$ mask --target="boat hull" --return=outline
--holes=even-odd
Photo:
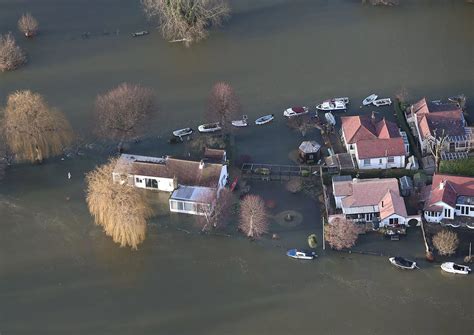
[[[205,125],[201,125],[198,127],[198,131],[201,133],[210,133],[220,131],[222,128],[217,124],[203,124]],[[213,125],[213,127],[209,127],[212,125]]]
[[[329,112],[327,113],[325,113],[325,117],[328,123],[334,126],[335,124],[336,126],[336,120],[334,116],[335,115],[333,115]]]
[[[309,113],[309,109],[306,107],[292,107],[294,108],[289,108],[284,111],[283,114],[284,116],[288,118],[300,116],[305,115]]]
[[[457,274],[467,275],[468,274],[472,271],[471,270],[468,266],[460,265],[456,264],[452,262],[445,262],[440,266],[442,270],[448,273]]]
[[[315,253],[316,252],[307,252],[299,251],[296,249],[291,249],[286,252],[287,256],[291,258],[303,260],[312,260],[318,257],[317,256]]]
[[[379,97],[375,94],[373,94],[365,98],[362,102],[363,105],[366,106],[371,104]]]
[[[270,115],[263,116],[259,118],[255,121],[256,126],[257,125],[263,125],[268,123],[274,120],[274,115],[272,114]]]
[[[193,133],[193,129],[191,128],[184,128],[182,129],[181,129],[173,131],[173,135],[176,137],[180,137],[187,136],[191,135]]]
[[[385,98],[387,99],[378,99],[373,101],[372,104],[377,107],[391,105],[392,103],[391,99],[389,98]]]
[[[236,120],[231,122],[232,126],[237,127],[244,127],[248,126],[248,125],[247,121],[241,120]]]
[[[401,269],[408,270],[412,270],[416,268],[416,262],[414,262],[408,261],[412,264],[411,265],[407,265],[401,264],[398,260],[397,262],[396,257],[393,257],[389,258],[390,263],[396,267]]]

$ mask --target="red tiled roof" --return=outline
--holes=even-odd
[[[441,201],[454,208],[456,204],[456,201],[459,196],[465,196],[474,197],[474,178],[470,177],[454,176],[439,174],[434,175],[429,197],[425,204],[425,210],[434,210],[435,204]],[[439,187],[441,183],[445,183],[443,187]]]
[[[368,115],[361,115],[357,116],[342,117],[342,130],[348,143],[357,143],[361,140],[384,139],[400,137],[397,125],[395,123],[385,120],[385,118],[377,121]]]
[[[396,194],[399,194],[398,181],[396,178],[388,178],[384,179],[356,179],[351,182],[352,190],[351,194],[341,200],[344,207],[377,206],[383,197],[386,195],[387,191],[392,191]]]
[[[359,159],[365,159],[382,157],[403,156],[405,155],[405,148],[402,137],[397,138],[381,139],[361,140],[357,142],[357,153]]]
[[[399,194],[391,190],[388,190],[385,195],[379,203],[380,219],[382,220],[394,214],[397,214],[403,217],[407,217],[408,216],[404,200]]]

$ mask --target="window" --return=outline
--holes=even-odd
[[[178,210],[183,211],[184,207],[184,206],[183,202],[179,201],[178,203],[177,201],[177,208]]]
[[[158,181],[155,179],[153,179],[145,178],[145,183],[147,188],[156,188],[157,190],[158,186]]]
[[[444,211],[444,217],[451,217],[451,210],[447,208],[445,208]]]
[[[371,161],[370,159],[364,159],[363,162],[364,165],[366,166],[370,165]]]
[[[473,212],[474,212],[474,207],[470,207],[470,211]]]
[[[380,157],[379,162],[379,164],[382,164],[382,159]]]
[[[353,144],[350,144],[349,146],[349,150],[353,150],[354,148]]]
[[[178,206],[178,202],[174,200],[171,200],[170,203],[170,208],[173,210],[177,210]]]
[[[394,163],[394,157],[388,157],[388,163]]]
[[[397,218],[390,218],[389,220],[389,224],[392,225],[398,225],[399,219]]]
[[[460,206],[456,206],[456,210],[460,210]]]
[[[189,202],[185,202],[184,205],[184,210],[187,212],[192,212],[196,211],[196,208],[194,203]]]

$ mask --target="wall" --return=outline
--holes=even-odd
[[[174,191],[174,186],[173,179],[171,178],[147,177],[149,176],[134,175],[134,186],[139,188],[155,190],[170,192]],[[146,187],[145,179],[151,179],[156,180],[158,184],[158,188],[150,188]]]
[[[405,163],[406,157],[404,156],[395,156],[394,158],[394,162],[392,163],[388,163],[388,159],[387,157],[375,158],[371,158],[370,161],[370,165],[365,165],[363,159],[359,159],[356,155],[357,162],[359,169],[382,169],[399,168],[403,168],[405,167]]]
[[[386,226],[390,224],[390,219],[397,218],[398,218],[398,224],[403,225],[404,225],[408,224],[408,220],[404,217],[401,216],[397,214],[392,214],[392,215],[380,221],[380,227]]]

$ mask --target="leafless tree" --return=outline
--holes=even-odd
[[[120,150],[124,141],[129,140],[134,137],[139,136],[144,127],[146,119],[156,109],[154,95],[150,89],[138,85],[126,83],[122,84],[108,92],[96,98],[96,113],[98,122],[97,127],[98,134],[102,137],[120,141],[119,148]]]
[[[402,104],[405,104],[407,101],[409,97],[409,94],[406,88],[405,87],[401,87],[399,91],[397,92],[395,96],[398,101]]]
[[[316,127],[316,124],[313,122],[311,122],[311,117],[308,115],[301,115],[303,116],[292,117],[288,119],[287,124],[290,128],[294,129],[301,133],[302,137],[306,136],[307,132],[311,129]]]
[[[164,38],[173,42],[183,42],[188,45],[206,38],[208,34],[208,27],[220,25],[230,14],[230,8],[227,0],[141,0],[144,11],[149,18],[158,18]]]
[[[248,195],[244,197],[241,203],[240,212],[240,223],[239,227],[244,233],[248,238],[254,239],[258,239],[264,234],[268,232],[269,224],[267,211],[266,213],[265,203],[262,198],[256,195]]]
[[[346,219],[336,218],[325,228],[325,236],[326,240],[333,249],[340,250],[354,246],[357,240],[360,229],[358,228],[356,224],[351,221]]]
[[[435,173],[439,172],[440,163],[441,163],[442,154],[446,140],[447,140],[447,136],[445,133],[444,128],[438,136],[438,131],[436,128],[434,131],[433,137],[426,140],[427,146],[433,157],[435,161]]]
[[[18,29],[27,37],[32,37],[36,35],[38,31],[38,26],[39,28],[38,22],[30,13],[26,13],[22,15],[18,21]]]
[[[438,232],[433,238],[433,244],[438,251],[439,255],[451,255],[455,253],[457,248],[459,244],[459,240],[457,235],[455,232],[444,229]]]
[[[230,84],[223,82],[218,82],[212,88],[209,96],[208,119],[211,122],[219,121],[224,133],[229,131],[231,120],[237,118],[240,111],[240,102],[234,90]]]
[[[71,143],[73,136],[72,130],[69,123],[63,114],[56,109],[49,106],[40,94],[27,90],[23,91],[18,91],[9,95],[4,113],[3,127],[6,140],[9,149],[18,161],[41,162],[46,158],[61,154],[64,148]]]
[[[231,191],[227,189],[222,189],[220,192],[218,198],[216,193],[209,195],[204,196],[201,200],[204,204],[212,204],[208,207],[203,205],[204,215],[202,216],[198,216],[197,219],[198,224],[201,228],[202,231],[209,231],[214,229],[218,229],[223,227],[227,224],[230,214],[231,209],[234,199]]]
[[[96,224],[102,227],[107,236],[111,236],[114,242],[120,244],[121,247],[129,246],[133,249],[137,249],[138,245],[145,240],[146,232],[146,220],[152,216],[153,212],[149,203],[143,194],[137,189],[124,184],[114,183],[112,177],[112,173],[116,163],[116,159],[111,159],[109,162],[101,166],[97,167],[86,175],[87,188],[86,192],[87,196],[86,198],[89,210],[94,218]]]
[[[11,71],[16,69],[22,65],[26,62],[26,55],[21,48],[17,45],[15,40],[11,33],[9,33],[4,35],[0,35],[0,71]]]

